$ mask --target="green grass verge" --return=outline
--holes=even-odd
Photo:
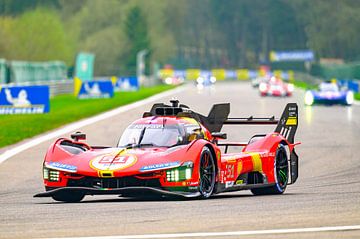
[[[293,82],[296,87],[301,88],[306,90],[307,89],[316,89],[317,87],[318,86],[308,84],[308,83],[301,81],[294,80],[296,81]]]
[[[360,101],[360,93],[355,93],[354,98],[355,96],[355,99]]]
[[[124,105],[140,100],[169,89],[174,88],[173,86],[161,85],[147,88],[142,88],[136,92],[116,92],[113,98],[109,99],[90,99],[78,100],[74,95],[64,95],[56,96],[50,100],[50,113],[46,114],[30,115],[0,115],[1,134],[0,135],[0,148],[12,144],[58,127],[68,123],[76,121],[99,113],[105,111]]]

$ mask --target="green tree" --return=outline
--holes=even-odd
[[[126,63],[128,74],[136,74],[136,57],[138,52],[142,50],[148,50],[149,52],[146,58],[146,65],[147,65],[146,69],[149,69],[149,61],[151,53],[151,47],[150,40],[148,34],[148,29],[147,22],[139,6],[135,6],[130,9],[127,15],[125,22],[125,28],[124,30],[128,40],[128,59]]]
[[[46,9],[38,8],[38,9],[26,12],[11,22],[11,27],[6,28],[7,42],[6,57],[10,60],[46,61],[47,60],[61,60],[70,63],[73,61],[74,52],[72,41],[67,36],[60,18],[55,11]]]

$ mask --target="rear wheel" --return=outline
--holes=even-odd
[[[287,185],[289,174],[289,170],[287,154],[286,149],[284,145],[280,144],[276,152],[276,156],[274,164],[274,169],[275,185],[268,187],[251,189],[251,192],[255,195],[263,195],[280,194],[284,193],[285,190]]]
[[[215,185],[216,169],[215,165],[214,158],[209,148],[205,146],[202,151],[200,158],[200,163],[199,172],[200,176],[199,183],[199,191],[201,195],[202,198],[209,198],[213,192],[214,190]]]
[[[80,202],[84,197],[85,195],[83,193],[79,192],[70,192],[72,193],[66,192],[59,192],[51,196],[55,201],[59,201],[63,202],[72,203]]]

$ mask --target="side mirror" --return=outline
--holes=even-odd
[[[77,132],[73,134],[71,134],[71,138],[76,141],[83,140],[87,139],[86,138],[86,134],[82,133],[78,131],[79,132]]]
[[[214,132],[210,134],[212,135],[212,137],[216,138],[220,139],[218,138],[223,139],[227,139],[227,134],[225,133],[218,132]]]

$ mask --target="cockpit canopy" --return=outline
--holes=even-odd
[[[120,139],[117,147],[131,147],[129,146],[138,147],[152,146],[155,147],[170,147],[187,144],[195,139],[203,138],[204,135],[201,129],[200,125],[192,124],[180,124],[182,123],[174,124],[140,124],[134,123],[129,126],[124,132]]]
[[[320,91],[329,92],[338,92],[339,90],[339,88],[337,84],[331,83],[321,83],[319,87]]]

